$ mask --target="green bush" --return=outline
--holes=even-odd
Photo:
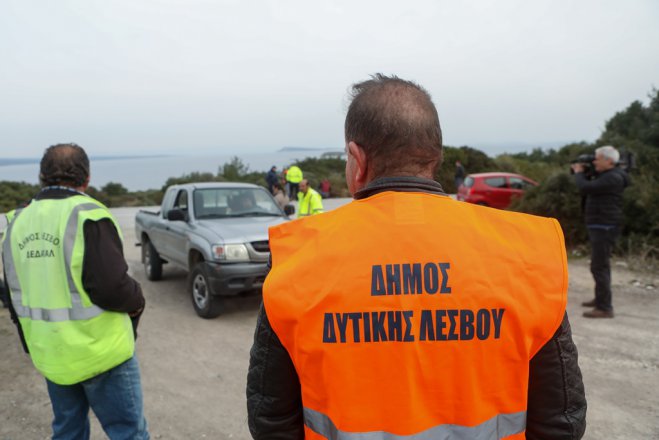
[[[101,188],[101,191],[110,196],[122,196],[127,194],[128,190],[120,183],[110,182]]]
[[[618,251],[639,255],[642,259],[659,257],[659,161],[659,91],[654,89],[650,95],[650,102],[647,106],[638,101],[633,102],[623,111],[616,113],[605,125],[605,130],[594,144],[581,143],[569,144],[557,151],[551,150],[547,153],[534,151],[530,154],[524,153],[512,155],[513,161],[503,158],[497,158],[505,166],[515,165],[532,166],[523,162],[530,161],[531,157],[552,167],[566,168],[571,160],[584,153],[594,154],[596,147],[604,145],[613,145],[623,153],[632,153],[635,165],[630,171],[632,185],[624,191],[622,236],[618,246]],[[586,243],[587,239],[580,206],[581,198],[572,182],[573,178],[563,172],[547,179],[538,187],[526,193],[524,198],[511,205],[511,209],[530,213],[558,218],[563,228],[568,245],[574,246]],[[515,160],[522,160],[521,164]],[[529,168],[529,173],[534,172]]]
[[[455,170],[455,162],[459,159],[465,169],[467,174],[494,171],[500,170],[494,160],[481,151],[470,147],[464,146],[457,148],[449,146],[444,146],[443,151],[443,162],[436,174],[436,179],[442,186],[445,192],[450,193],[456,193],[457,189],[454,182]]]
[[[350,197],[345,179],[345,172],[346,160],[342,158],[331,157],[314,158],[310,157],[303,160],[295,161],[292,165],[298,166],[303,172],[304,178],[308,180],[313,189],[317,189],[321,181],[326,178],[330,181],[331,187],[331,193],[332,197]]]
[[[22,182],[0,181],[0,212],[5,213],[24,205],[30,201],[40,190],[40,186]]]
[[[513,201],[509,209],[521,212],[555,218],[559,221],[563,230],[567,246],[571,247],[583,243],[587,237],[582,214],[582,199],[577,190],[573,177],[566,172],[558,172],[548,178],[540,185],[526,191],[524,197]]]

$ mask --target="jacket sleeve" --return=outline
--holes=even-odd
[[[250,352],[250,362],[247,380],[247,397],[248,425],[253,439],[264,439],[295,440],[304,438],[304,432],[303,411],[299,378],[289,355],[270,325],[263,305],[261,305],[254,338],[254,342]]]
[[[526,439],[531,440],[570,440],[581,439],[585,431],[586,425],[586,413],[587,407],[582,377],[578,362],[578,356],[577,349],[572,339],[570,324],[566,313],[560,326],[554,335],[540,350],[530,362]]]
[[[103,219],[99,221],[86,221],[84,225],[85,249],[83,264],[83,285],[93,303],[105,310],[133,314],[140,311],[144,308],[145,303],[140,284],[128,275],[128,267],[124,258],[122,244],[113,222],[107,219]]]
[[[322,213],[324,212],[321,195],[318,193],[313,193],[310,202],[310,210],[309,214],[312,215]]]
[[[6,274],[3,269],[4,282],[3,283],[4,293],[7,302],[7,306],[9,310],[11,321],[16,325],[20,341],[22,346],[25,353],[29,353],[29,351],[22,328],[20,324],[19,319],[16,312],[14,308],[10,297]]]
[[[597,178],[588,181],[583,173],[575,173],[574,175],[576,184],[582,196],[583,195],[589,195],[606,194],[614,192],[624,187],[624,179],[617,173],[612,170],[599,175]]]

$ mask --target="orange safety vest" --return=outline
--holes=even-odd
[[[286,223],[269,229],[273,268],[265,282],[263,300],[271,326],[290,355],[300,379],[307,438],[351,439],[366,433],[369,440],[402,437],[418,439],[445,438],[524,439],[530,360],[553,335],[563,319],[567,298],[567,264],[562,232],[557,220],[487,208],[455,201],[443,196],[420,193],[386,192],[350,203],[326,214]]]

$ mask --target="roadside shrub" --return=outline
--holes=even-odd
[[[326,178],[330,181],[331,187],[331,193],[332,197],[350,197],[345,179],[345,172],[346,160],[342,158],[332,157],[321,157],[319,158],[309,157],[302,160],[295,161],[292,165],[297,165],[302,171],[305,179],[308,179],[312,188],[317,189],[320,182]]]
[[[496,157],[494,161],[496,163],[498,170],[523,175],[539,183],[550,177],[552,175],[561,171],[561,167],[555,164],[541,161],[532,161],[518,158],[512,155],[504,154]]]
[[[625,246],[622,251],[636,254],[640,254],[644,257],[659,258],[659,191],[657,187],[658,182],[655,176],[650,173],[632,177],[632,185],[625,191],[623,199],[624,214],[623,233]]]
[[[217,176],[209,172],[193,172],[188,174],[184,174],[178,177],[171,177],[166,180],[165,184],[161,187],[161,191],[164,193],[169,186],[189,183],[202,182],[216,181],[220,180]]]
[[[105,185],[100,190],[110,196],[121,196],[127,194],[128,190],[120,183],[113,182],[109,182]]]
[[[0,211],[5,213],[25,204],[29,202],[40,190],[40,186],[23,182],[0,181]]]
[[[586,230],[584,224],[581,205],[582,199],[578,192],[571,175],[566,172],[558,172],[548,178],[538,186],[527,191],[523,198],[517,199],[510,206],[510,210],[543,216],[556,218],[562,227],[567,246],[572,247],[585,242],[587,238]]]
[[[454,182],[456,160],[460,160],[467,174],[474,173],[494,171],[499,171],[497,164],[486,154],[479,150],[466,146],[457,148],[449,146],[443,146],[443,162],[436,175],[435,178],[442,186],[446,193],[456,193],[457,189]]]

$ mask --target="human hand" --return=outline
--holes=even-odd
[[[575,163],[570,165],[574,173],[582,173],[584,169],[584,168],[583,164],[579,163]]]

